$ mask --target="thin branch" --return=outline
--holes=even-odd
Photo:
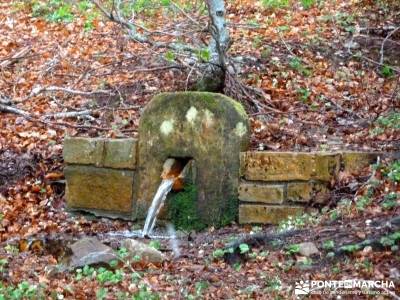
[[[114,11],[109,12],[96,0],[91,0],[102,13],[111,21],[115,22],[123,27],[128,30],[128,36],[132,39],[138,42],[149,45],[155,48],[162,48],[169,49],[180,52],[181,51],[192,52],[196,52],[200,50],[189,45],[182,44],[178,43],[165,43],[159,42],[152,40],[148,36],[141,34],[136,31],[135,25],[123,19],[119,12],[117,12],[116,15],[112,12]]]
[[[114,95],[113,91],[107,90],[98,90],[89,92],[77,90],[72,89],[68,88],[54,86],[44,87],[39,86],[32,89],[32,90],[29,96],[30,97],[36,96],[44,92],[63,92],[76,95],[85,96],[91,96],[100,94],[109,95]]]
[[[12,56],[11,58],[6,59],[2,62],[0,64],[0,68],[5,68],[12,64],[18,60],[23,58],[27,55],[26,54],[30,52],[31,48],[32,47],[28,46],[23,48]]]
[[[399,30],[400,30],[400,26],[394,29],[386,36],[381,45],[380,54],[381,55],[380,58],[380,64],[383,64],[384,62],[384,47],[387,40]]]
[[[201,25],[198,21],[194,19],[181,8],[178,4],[173,1],[171,1],[172,5],[177,8],[180,12],[192,22],[201,28],[205,27]]]

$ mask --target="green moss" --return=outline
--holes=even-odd
[[[183,230],[194,230],[199,231],[207,227],[201,220],[199,216],[198,216],[196,204],[197,198],[197,189],[195,185],[191,184],[186,184],[183,191],[177,193],[171,194],[167,201],[168,211],[168,216],[169,218],[176,228]]]

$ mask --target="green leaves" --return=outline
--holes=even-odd
[[[196,55],[198,59],[199,60],[203,62],[209,62],[211,58],[211,54],[209,49],[208,48],[204,48],[197,51]]]
[[[383,65],[381,69],[381,72],[382,76],[388,78],[393,76],[394,75],[394,71],[391,67],[387,65]]]
[[[296,244],[293,244],[286,247],[286,253],[290,255],[293,254],[299,253],[300,249],[300,245]]]
[[[239,245],[239,249],[241,254],[242,254],[246,253],[250,251],[250,248],[248,244],[244,243],[243,243]]]
[[[175,60],[175,53],[170,50],[166,52],[164,56],[167,61],[172,62]]]

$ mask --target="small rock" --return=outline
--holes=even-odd
[[[111,248],[105,245],[95,238],[83,238],[70,246],[71,251],[72,249],[72,254],[69,265],[70,268],[77,268],[82,266],[109,262],[117,257]]]
[[[166,258],[164,254],[157,250],[151,247],[144,243],[131,239],[127,239],[122,242],[121,246],[127,249],[127,250],[132,257],[136,256],[141,258],[141,261],[145,262],[154,263],[159,263],[163,262]]]
[[[393,279],[398,280],[400,277],[400,273],[398,269],[396,268],[391,268],[389,271],[389,275],[390,273],[389,277]]]
[[[308,257],[319,253],[319,251],[317,248],[314,243],[310,242],[306,242],[299,244],[299,253],[304,256]]]
[[[366,246],[362,251],[363,255],[367,255],[371,253],[373,250],[371,246]]]

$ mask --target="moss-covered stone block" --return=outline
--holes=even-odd
[[[106,167],[120,169],[135,169],[136,165],[137,147],[137,139],[127,138],[129,139],[109,139],[105,140],[104,148],[104,153],[103,166]]]
[[[132,212],[133,179],[134,175],[133,171],[108,169],[106,168],[99,168],[91,166],[78,166],[73,165],[65,167],[64,172],[67,184],[66,189],[67,209],[83,210],[96,213],[100,215],[130,217]]]
[[[242,224],[256,223],[265,224],[278,224],[285,219],[290,216],[294,216],[303,213],[305,207],[299,206],[277,205],[260,205],[244,204],[239,205],[239,223]]]
[[[360,173],[363,169],[376,162],[377,158],[381,153],[375,152],[365,152],[349,151],[348,151],[341,153],[342,157],[343,170],[351,174],[355,174]]]
[[[231,202],[237,199],[237,192],[239,172],[239,153],[248,148],[250,131],[248,118],[242,106],[237,102],[220,94],[197,92],[186,92],[182,93],[168,93],[157,95],[146,107],[140,120],[139,129],[138,170],[139,178],[135,208],[135,217],[143,219],[161,180],[162,166],[167,158],[193,158],[196,164],[195,184],[198,192],[196,204],[197,213],[204,224],[211,225],[221,225],[225,220],[226,211],[231,207]]]
[[[340,168],[340,154],[320,153],[273,152],[259,151],[261,152],[251,152],[241,153],[241,175],[247,180],[274,181],[282,181],[301,180],[305,181],[315,179],[313,180],[329,181],[336,177]]]
[[[247,202],[258,202],[274,204],[282,204],[284,200],[284,192],[285,184],[267,184],[269,185],[264,184],[248,182],[241,182],[239,186],[239,200]]]
[[[64,162],[68,164],[75,164],[92,165],[101,166],[103,157],[104,141],[103,139],[95,138],[73,137],[65,137],[64,142],[63,152]]]
[[[287,200],[295,202],[309,202],[312,200],[318,203],[323,203],[327,201],[329,196],[329,190],[325,184],[309,181],[311,182],[289,182],[287,185]]]

